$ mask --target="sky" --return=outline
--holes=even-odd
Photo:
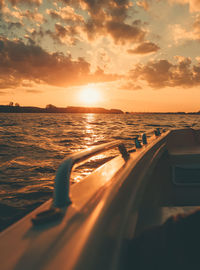
[[[77,106],[103,107],[109,109],[114,108],[134,112],[175,112],[182,111],[191,112],[200,111],[200,0],[140,0],[136,1],[120,0],[20,0],[0,0],[0,104],[6,105],[11,102],[18,103],[22,106],[33,106],[44,107],[48,104],[52,104],[58,107]]]

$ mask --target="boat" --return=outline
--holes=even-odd
[[[53,198],[49,200],[17,222],[5,230],[0,235],[0,264],[2,270],[21,270],[25,269],[32,270],[74,269],[78,270],[103,269],[123,269],[123,254],[125,243],[152,226],[162,224],[173,214],[180,213],[185,213],[197,208],[200,204],[200,130],[195,130],[191,128],[186,129],[162,130],[158,128],[153,134],[147,133],[135,137],[135,147],[128,152],[123,142],[116,141],[96,146],[69,156],[63,161],[58,170],[55,179],[55,188]],[[70,177],[73,166],[80,163],[89,158],[113,148],[119,148],[119,155],[104,164],[79,183],[70,186]]]

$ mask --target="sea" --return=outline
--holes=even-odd
[[[191,127],[196,129],[200,128],[200,115],[178,114],[44,114],[9,113],[11,114],[0,113],[0,229],[1,231],[53,196],[55,173],[60,164],[64,158],[71,154],[88,148],[97,145],[118,140],[123,141],[128,149],[134,148],[134,136],[159,127],[164,129],[183,128]],[[103,154],[99,155],[92,158],[74,169],[71,178],[71,185],[80,181],[98,167],[107,161],[119,154],[117,150],[111,150]]]

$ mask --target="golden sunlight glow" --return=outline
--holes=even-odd
[[[82,88],[80,93],[79,98],[83,104],[84,103],[86,105],[94,105],[98,103],[101,99],[101,95],[99,90],[95,84],[89,84],[83,87]]]

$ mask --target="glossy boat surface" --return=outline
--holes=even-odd
[[[200,169],[200,131],[191,129],[165,131],[159,135],[148,138],[146,144],[130,153],[129,157],[118,156],[103,165],[82,181],[70,187],[70,198],[71,202],[59,208],[60,215],[57,219],[34,226],[32,221],[38,214],[55,206],[52,198],[48,201],[0,234],[0,248],[1,270],[13,269],[17,270],[30,269],[59,269],[123,269],[123,259],[122,254],[127,239],[131,239],[150,226],[163,223],[172,213],[189,211],[200,205],[200,183],[198,176]]]

